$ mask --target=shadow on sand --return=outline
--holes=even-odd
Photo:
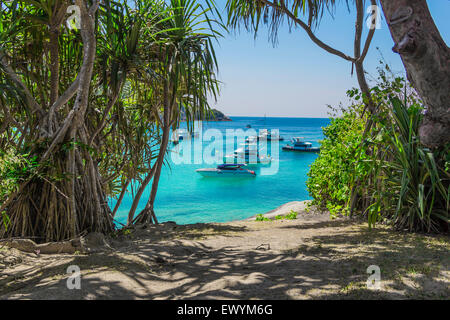
[[[84,256],[65,256],[58,265],[48,267],[30,275],[17,275],[16,280],[0,281],[1,298],[42,299],[212,299],[216,298],[231,299],[302,299],[306,298],[325,299],[360,299],[449,298],[448,278],[442,278],[442,268],[448,272],[449,262],[448,251],[439,238],[430,242],[426,236],[405,234],[384,230],[374,230],[370,232],[360,227],[344,228],[350,224],[345,221],[311,223],[307,225],[286,225],[284,230],[323,228],[332,225],[343,229],[328,235],[314,236],[285,251],[278,251],[262,248],[250,250],[227,243],[227,233],[232,233],[236,236],[243,236],[247,228],[224,225],[200,225],[179,230],[184,239],[173,239],[173,230],[162,230],[158,236],[164,241],[156,242],[135,240],[131,246],[119,248],[116,252],[100,253]],[[388,289],[377,291],[367,289],[365,284],[368,276],[365,269],[372,264],[380,266],[382,281],[388,284]],[[82,271],[81,290],[68,290],[66,284],[68,276],[65,271],[69,265],[78,265]],[[224,235],[221,247],[207,245],[199,241],[193,241],[198,235],[209,232]]]

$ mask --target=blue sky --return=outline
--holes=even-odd
[[[261,28],[255,41],[253,34],[243,29],[237,33],[226,34],[215,47],[219,65],[219,78],[223,83],[217,103],[212,101],[211,105],[231,116],[261,116],[288,117],[327,117],[327,104],[336,105],[348,102],[346,95],[347,88],[358,87],[355,73],[351,77],[351,63],[328,53],[314,44],[302,29],[294,29],[289,33],[288,25],[283,25],[279,31],[278,45],[274,47],[268,39],[267,28]],[[316,33],[321,40],[352,56],[353,48],[354,22],[355,12],[348,12],[346,5],[343,1],[338,7],[334,19],[325,15]],[[391,51],[393,42],[383,16],[381,28],[376,31],[369,53],[365,61],[366,71],[375,76],[381,55],[377,48],[378,46],[385,59],[396,72],[405,73],[399,56]],[[436,24],[446,42],[450,44],[450,0],[428,0],[428,4]],[[226,0],[217,0],[218,7],[224,8]],[[365,33],[369,28],[365,27]]]

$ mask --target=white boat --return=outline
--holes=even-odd
[[[245,164],[222,164],[217,166],[217,168],[210,168],[198,169],[195,171],[205,177],[255,177],[256,175],[254,171],[244,168]]]
[[[234,163],[232,164],[241,163],[253,165],[258,164],[269,164],[273,158],[267,155],[261,155],[257,148],[257,144],[250,144],[246,143],[243,148],[239,148],[235,150],[233,154],[231,154],[224,156],[224,162],[227,163]]]
[[[304,137],[295,137],[291,139],[292,143],[282,147],[283,150],[289,151],[310,152],[320,152],[320,148],[316,147],[312,147],[312,143],[303,141]]]
[[[256,136],[250,136],[245,139],[245,143],[250,144],[254,144],[258,142],[258,137]]]
[[[262,129],[258,132],[260,132],[257,138],[258,140],[275,141],[281,141],[285,139],[282,137],[277,133],[273,133],[267,129]]]

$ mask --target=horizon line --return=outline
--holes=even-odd
[[[262,118],[266,117],[267,118],[303,118],[320,119],[328,119],[331,117],[323,117],[305,116],[251,116],[233,115],[226,115],[229,117],[236,117],[249,118],[253,118],[257,117]]]

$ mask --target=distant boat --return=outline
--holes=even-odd
[[[292,143],[282,147],[283,150],[289,151],[310,152],[319,152],[321,148],[316,147],[312,147],[312,143],[303,141],[303,137],[295,137],[291,139]]]
[[[273,133],[267,129],[262,129],[261,128],[260,133],[258,136],[258,142],[259,140],[274,141],[281,141],[285,139],[278,134],[277,133]]]
[[[245,141],[246,144],[254,144],[258,142],[258,137],[256,136],[250,136],[246,138]]]
[[[254,171],[243,168],[246,164],[222,164],[217,166],[217,168],[210,168],[198,169],[195,171],[205,177],[255,177],[256,175]]]
[[[269,164],[273,158],[267,155],[261,155],[259,151],[258,152],[258,147],[256,143],[250,143],[246,142],[243,148],[239,148],[235,150],[233,154],[231,154],[224,156],[224,162],[229,163],[244,163],[249,165],[264,164]]]

